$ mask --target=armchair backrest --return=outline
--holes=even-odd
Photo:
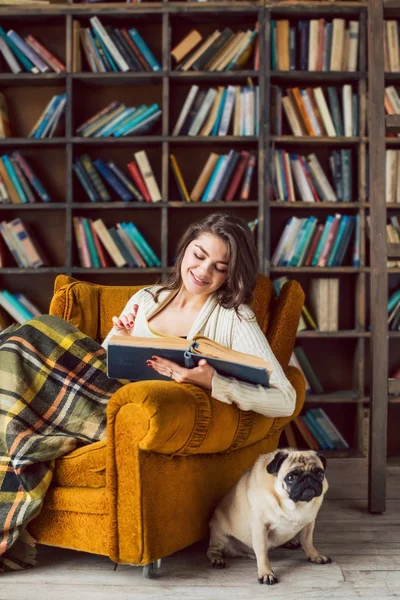
[[[112,316],[120,314],[130,297],[140,289],[147,286],[110,286],[94,284],[80,281],[64,275],[60,275],[55,279],[54,293],[50,306],[49,313],[58,316],[71,323],[87,335],[101,342],[106,336],[112,325]],[[274,290],[272,282],[265,275],[257,275],[257,282],[251,306],[262,330],[266,335],[273,351],[282,366],[286,368],[293,348],[298,324],[304,300],[304,293],[299,283],[295,281],[289,281],[282,288],[278,298],[274,298]]]

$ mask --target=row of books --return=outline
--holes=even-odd
[[[360,266],[360,238],[359,215],[353,216],[336,214],[327,216],[325,223],[319,222],[316,217],[300,218],[293,216],[289,219],[280,238],[272,257],[271,266],[295,266],[330,267],[341,266],[346,255],[349,244],[355,229],[355,237],[352,255],[352,266]]]
[[[348,149],[334,151],[330,154],[329,163],[333,185],[324,171],[315,153],[304,155],[289,152],[282,149],[272,151],[271,173],[273,200],[278,201],[295,202],[297,198],[304,202],[350,202],[352,198],[352,151]]]
[[[22,324],[26,321],[41,314],[39,309],[23,294],[17,293],[13,293],[7,290],[0,290],[0,306],[2,310],[0,310],[0,332],[10,325],[12,321]]]
[[[101,218],[94,221],[91,218],[73,217],[73,223],[79,258],[81,266],[87,268],[93,267],[97,268],[113,266],[121,267],[125,266],[134,267],[161,267],[161,262],[135,224],[131,222],[117,223],[115,227],[107,228]]]
[[[400,330],[400,290],[398,289],[389,296],[388,303],[388,329],[394,331]]]
[[[287,88],[285,91],[276,86],[272,86],[271,109],[271,121],[273,133],[277,135],[282,135],[282,108],[293,136],[326,136],[330,137],[343,136],[358,136],[358,94],[353,92],[351,84],[342,85],[341,92],[342,101],[340,104],[338,91],[336,87],[330,85],[325,91],[320,87],[309,87],[305,89],[296,88]],[[328,104],[325,96],[327,92]]]
[[[314,71],[342,71],[353,72],[357,70],[358,58],[359,30],[359,21],[351,21],[347,24],[345,19],[336,18],[329,22],[322,18],[309,20],[301,19],[295,24],[286,19],[271,21],[271,69],[284,71],[291,70]]]
[[[254,68],[258,70],[259,58],[259,46],[257,42],[257,26],[254,30],[250,29],[235,31],[227,27],[221,31],[217,29],[205,37],[197,30],[190,31],[171,51],[171,56],[175,64],[175,69],[185,72],[190,70],[199,71],[212,71],[216,72],[229,71],[235,71],[245,67],[254,52]]]
[[[91,17],[90,21],[91,27],[82,27],[76,19],[73,24],[73,35],[75,40],[80,38],[82,47],[88,66],[92,72],[99,73],[111,72],[146,71],[161,71],[161,66],[148,46],[136,28],[116,28],[109,25],[103,25],[98,17]],[[74,50],[77,50],[76,44]]]
[[[135,201],[157,202],[163,199],[146,152],[142,150],[134,153],[134,160],[127,164],[128,175],[111,160],[106,162],[99,158],[92,161],[88,153],[74,159],[73,170],[90,201],[95,202],[101,201],[106,202],[111,201],[113,193],[124,202]]]
[[[104,108],[76,128],[76,134],[82,137],[121,137],[129,135],[143,135],[149,132],[159,119],[162,111],[157,103],[154,103],[149,106],[145,104],[135,107],[129,107],[122,103],[113,101]]]
[[[31,35],[22,38],[17,32],[12,29],[7,32],[0,26],[0,54],[10,71],[15,74],[20,73],[24,71],[36,74],[46,73],[52,71],[58,73],[65,72],[66,68],[64,64],[49,51],[38,39]]]
[[[289,446],[296,448],[299,446],[294,432],[294,427],[298,431],[303,442],[312,450],[341,450],[348,449],[349,445],[336,426],[323,409],[320,408],[316,409],[310,409],[285,426],[285,433]]]
[[[38,201],[49,202],[51,198],[24,156],[18,150],[9,155],[5,154],[0,157],[0,204],[19,204],[34,203]]]
[[[230,85],[226,87],[218,85],[218,88],[200,89],[198,85],[192,85],[184,103],[173,130],[172,135],[207,136],[223,136],[231,134],[235,136],[253,136],[258,135],[260,118],[259,111],[259,86],[253,86],[251,81],[249,86],[240,86]]]
[[[249,200],[251,187],[256,165],[256,154],[246,151],[238,151],[231,149],[228,154],[221,155],[211,152],[190,193],[187,188],[175,155],[170,155],[171,167],[182,202],[199,201],[206,202],[225,201],[229,202],[236,198],[243,201]]]
[[[34,237],[32,232],[26,224],[18,217],[9,222],[5,221],[0,222],[0,233],[5,244],[14,258],[19,268],[35,268],[40,267],[46,264],[46,260],[40,247]],[[4,258],[0,251],[0,267],[4,266]]]
[[[308,290],[306,302],[303,306],[297,332],[309,329],[319,331],[338,331],[339,327],[339,278],[312,278]],[[281,276],[273,281],[276,295],[279,295],[281,288],[289,279],[285,276]],[[309,375],[315,382],[315,386],[319,390],[313,389],[314,393],[322,393],[322,388],[316,381],[316,375],[311,373],[311,365],[306,365],[306,370],[310,371]]]

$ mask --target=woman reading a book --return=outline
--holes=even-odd
[[[180,240],[173,272],[165,284],[142,289],[129,300],[121,315],[112,317],[114,326],[102,344],[106,348],[112,335],[143,337],[178,336],[191,340],[195,335],[203,335],[231,349],[263,358],[271,364],[270,388],[252,385],[230,378],[222,377],[203,359],[196,368],[188,369],[156,355],[147,363],[149,368],[180,383],[191,383],[212,391],[213,397],[223,402],[234,403],[243,410],[252,410],[267,416],[290,416],[295,408],[295,392],[274,355],[249,306],[255,288],[258,262],[254,238],[246,223],[240,219],[226,214],[212,214],[200,222],[191,224]]]
[[[35,556],[32,540],[25,527],[39,511],[52,477],[52,461],[81,445],[104,439],[106,432],[106,407],[111,396],[124,384],[122,380],[107,378],[106,349],[111,336],[176,336],[190,339],[200,334],[223,346],[265,359],[272,367],[268,388],[219,375],[204,359],[196,368],[187,369],[156,355],[149,361],[148,368],[177,382],[194,384],[211,391],[212,396],[221,402],[234,403],[243,410],[252,410],[268,416],[287,416],[293,413],[295,406],[295,392],[274,355],[249,306],[256,282],[257,255],[253,236],[245,222],[230,215],[215,214],[189,226],[179,243],[176,262],[169,280],[163,285],[149,287],[140,291],[131,298],[121,315],[112,317],[113,326],[102,346],[59,317],[44,315],[6,329],[0,335],[0,571],[23,569],[34,564]]]

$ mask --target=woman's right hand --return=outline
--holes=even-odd
[[[133,327],[134,329],[135,319],[138,311],[139,305],[135,304],[132,309],[132,312],[127,314],[120,317],[113,316],[112,319],[117,336],[118,335],[128,335],[128,336],[132,335]]]

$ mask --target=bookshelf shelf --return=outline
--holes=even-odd
[[[323,273],[366,273],[370,271],[369,267],[345,267],[347,266],[339,267],[291,267],[275,266],[270,268],[270,272],[293,273],[312,273],[316,275]]]
[[[38,203],[20,204],[22,205],[10,204],[0,204],[0,211],[8,211],[12,210],[13,211],[17,210],[28,211],[35,211],[37,210],[42,211],[58,209],[59,210],[65,210],[67,203],[55,203],[57,202],[50,203],[46,203],[36,202]]]
[[[338,72],[332,71],[328,72],[314,71],[301,71],[297,70],[287,71],[277,71],[271,70],[271,80],[274,82],[302,82],[319,83],[323,85],[330,83],[340,84],[343,82],[358,81],[361,79],[366,77],[366,73],[339,71]]]
[[[357,202],[310,202],[298,201],[294,202],[278,201],[271,201],[270,204],[271,209],[304,209],[308,210],[323,209],[335,210],[340,209],[357,209],[365,206],[365,203]],[[400,207],[400,205],[396,206]]]
[[[258,218],[256,237],[261,272],[274,279],[284,275],[297,279],[306,290],[311,279],[318,276],[340,278],[341,308],[344,314],[342,330],[335,332],[301,331],[297,337],[328,390],[335,389],[326,366],[327,350],[337,373],[341,374],[340,385],[348,390],[307,397],[307,403],[327,406],[339,428],[353,428],[352,450],[327,455],[348,456],[361,455],[361,409],[369,400],[367,354],[370,333],[367,329],[367,303],[370,268],[366,266],[367,239],[365,217],[368,209],[365,186],[360,183],[365,175],[365,159],[369,141],[366,135],[366,90],[368,78],[366,60],[366,32],[367,2],[319,0],[309,2],[258,0],[254,2],[200,2],[78,3],[69,2],[42,6],[0,6],[0,21],[18,30],[18,23],[29,33],[29,24],[38,28],[41,20],[49,27],[54,23],[63,28],[65,40],[62,56],[70,71],[73,64],[73,20],[86,27],[92,15],[118,26],[144,26],[143,38],[151,44],[163,70],[158,72],[94,73],[87,71],[40,75],[0,73],[0,83],[5,96],[10,88],[10,104],[16,98],[21,104],[20,117],[32,101],[31,94],[41,91],[38,106],[46,103],[57,88],[65,90],[68,96],[65,131],[62,137],[36,140],[24,137],[1,139],[2,153],[20,149],[22,153],[43,155],[43,171],[38,158],[38,171],[45,185],[48,177],[53,202],[21,205],[0,205],[4,219],[20,216],[41,233],[50,264],[62,265],[34,269],[0,268],[0,287],[32,295],[45,312],[51,298],[53,277],[60,273],[98,283],[117,285],[150,283],[165,278],[171,270],[175,243],[189,223],[212,211],[230,212],[249,221]],[[271,20],[280,17],[296,22],[300,19],[339,18],[360,20],[359,57],[358,72],[271,71]],[[270,259],[276,246],[275,233],[289,216],[315,214],[324,218],[328,211],[359,215],[361,226],[361,267],[270,267]],[[275,84],[281,87],[340,86],[347,81],[357,93],[360,122],[359,135],[355,137],[315,137],[272,134],[270,88]],[[247,85],[249,77],[260,90],[260,124],[258,136],[173,136],[176,106],[181,107],[186,92],[194,82],[204,89],[224,85]],[[355,162],[351,202],[273,202],[270,198],[270,153],[275,147],[301,153],[315,152],[329,176],[328,158],[334,150],[351,149]],[[252,58],[244,70],[227,72],[176,71],[171,64],[170,51],[181,29],[198,28],[204,36],[215,29],[253,27],[257,21],[260,28],[260,69],[254,70]],[[79,264],[72,220],[74,216],[103,219],[108,228],[125,219],[136,224],[161,260],[161,268],[81,268]],[[84,152],[125,167],[133,152],[146,149],[164,201],[156,203],[119,201],[89,202],[72,169],[73,160]],[[257,169],[248,201],[182,203],[171,172],[169,154],[175,154],[189,190],[195,182],[210,152],[224,153],[231,149],[257,152]],[[152,134],[119,138],[84,138],[76,135],[76,127],[113,100],[134,105],[143,94],[143,102],[158,102],[163,115]],[[400,146],[400,139],[388,138],[388,145]],[[388,74],[388,80],[397,81],[398,74]],[[17,98],[26,92],[28,99],[23,103]],[[53,156],[57,166],[47,166]],[[390,337],[397,338],[400,332],[389,332]],[[42,228],[49,225],[48,239]],[[387,207],[399,211],[400,205]],[[45,45],[47,36],[39,36]],[[35,285],[39,274],[41,286]],[[335,413],[337,406],[343,413]]]

